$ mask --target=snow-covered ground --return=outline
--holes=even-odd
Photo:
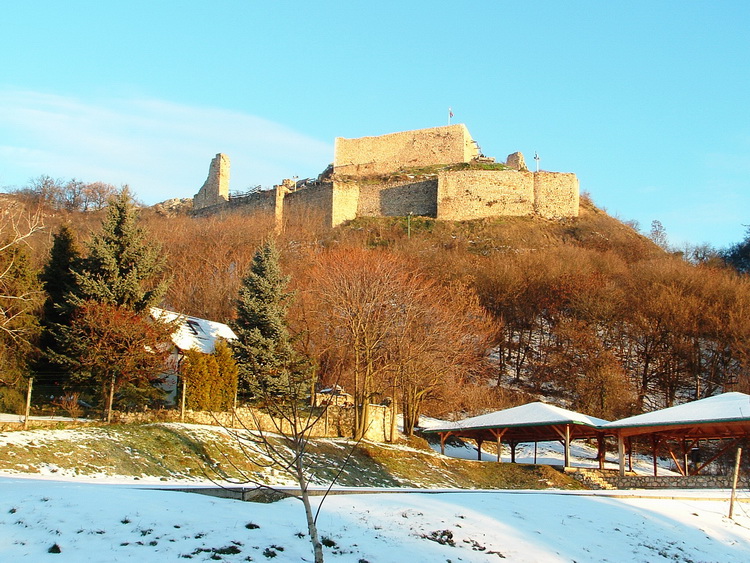
[[[600,562],[643,561],[744,562],[750,560],[750,506],[744,504],[735,509],[735,521],[726,518],[728,502],[695,499],[623,498],[554,492],[520,492],[468,492],[355,494],[329,497],[324,503],[317,523],[329,546],[325,548],[326,561],[358,562],[481,562],[503,560],[517,562]],[[187,493],[105,484],[82,484],[0,477],[0,561],[114,562],[118,561],[165,562],[189,559],[236,561],[312,561],[301,504],[293,498],[270,504],[247,503]]]
[[[383,492],[330,496],[324,501],[318,521],[321,535],[326,538],[326,560],[359,563],[480,562],[502,560],[517,562],[668,562],[750,562],[750,502],[736,503],[734,520],[727,519],[729,491],[658,490],[645,492],[535,491],[479,491]],[[151,488],[166,484],[143,476],[136,486],[132,478],[100,474],[85,479],[72,475],[60,482],[60,472],[42,476],[38,474],[0,476],[0,561],[117,562],[121,561],[160,562],[191,560],[258,561],[313,561],[301,503],[293,498],[266,505]],[[2,433],[0,439],[17,443],[75,432],[68,429]],[[537,462],[562,465],[562,449],[558,443],[545,443],[537,447]],[[594,450],[576,442],[572,449],[573,466],[595,465]],[[446,454],[476,460],[476,449],[470,443],[463,447],[449,447]],[[516,453],[518,462],[534,462],[534,445],[520,445]],[[636,461],[643,474],[651,472],[651,459]],[[740,500],[750,501],[749,491],[740,491]],[[494,454],[483,452],[483,459],[494,463]],[[508,461],[507,447],[502,460]]]

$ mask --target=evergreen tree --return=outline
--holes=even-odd
[[[60,388],[68,379],[65,366],[52,359],[65,352],[61,347],[60,331],[71,324],[74,308],[68,297],[78,293],[74,271],[80,266],[81,254],[73,232],[68,225],[63,225],[53,237],[53,243],[50,253],[50,257],[40,276],[46,293],[42,317],[42,329],[39,346],[42,353],[33,368],[37,376],[36,388],[41,390],[46,395],[58,395]]]
[[[138,224],[138,212],[127,187],[110,201],[100,234],[95,235],[89,245],[89,256],[83,261],[81,271],[75,277],[80,290],[80,296],[76,301],[91,300],[125,307],[138,313],[148,312],[148,308],[158,303],[166,292],[167,282],[161,276],[164,263],[160,245],[148,239],[145,232]]]
[[[237,386],[237,366],[225,341],[219,340],[213,353],[209,355],[193,350],[187,350],[181,368],[181,377],[185,380],[186,406],[190,410],[226,411],[232,408]]]
[[[303,377],[305,369],[303,360],[294,350],[286,322],[286,314],[292,294],[286,290],[290,278],[282,275],[279,261],[280,257],[273,240],[268,240],[257,250],[248,273],[242,282],[237,303],[237,316],[231,325],[238,339],[232,342],[231,346],[238,364],[240,392],[256,399],[294,395],[297,388],[302,387],[296,383]]]

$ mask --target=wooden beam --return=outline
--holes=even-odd
[[[625,439],[622,434],[618,433],[617,435],[618,445],[618,453],[619,473],[620,477],[624,477],[625,473]]]
[[[492,429],[491,432],[495,437],[497,446],[497,457],[496,461],[499,463],[501,462],[502,448],[502,437],[506,432],[508,428],[504,428],[501,430]]]

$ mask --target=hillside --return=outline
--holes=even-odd
[[[245,472],[264,484],[290,486],[294,481],[277,469],[268,468],[260,449],[246,442],[245,456],[235,440],[222,428],[171,423],[156,423],[89,427],[55,430],[37,430],[0,433],[0,474],[35,474],[61,478],[105,479],[110,476],[133,481],[181,483],[236,480]],[[357,446],[345,439],[311,439],[308,456],[312,485],[325,487],[340,470],[337,486],[370,487],[526,489],[555,488],[579,489],[580,485],[562,473],[546,466],[483,463],[439,456],[420,438],[397,445],[362,442]]]

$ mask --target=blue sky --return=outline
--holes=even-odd
[[[240,191],[256,185],[270,186],[289,176],[316,176],[333,158],[334,137],[358,137],[447,124],[447,107],[453,107],[455,123],[465,123],[485,154],[501,159],[519,149],[531,164],[536,150],[544,170],[574,172],[595,203],[623,220],[636,220],[646,232],[654,218],[662,222],[673,245],[709,243],[720,247],[742,239],[750,219],[750,38],[750,1],[517,2],[396,2],[172,1],[25,1],[4,6],[0,24],[0,186],[21,186],[40,175],[129,185],[145,203],[193,195],[205,179],[211,158],[222,151],[232,160],[232,189]]]

